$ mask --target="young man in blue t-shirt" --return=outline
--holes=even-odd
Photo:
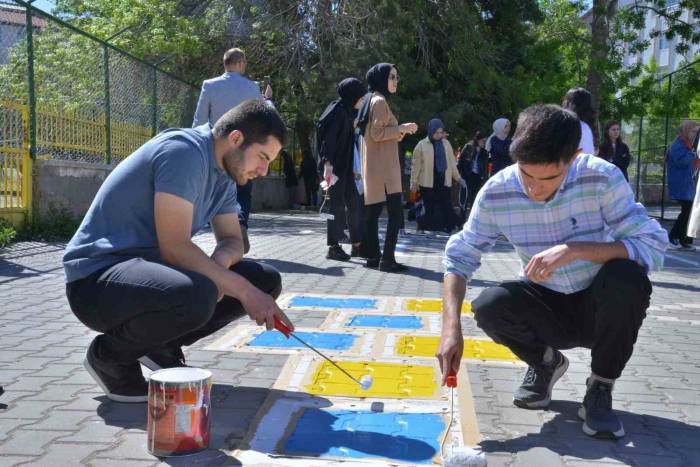
[[[292,326],[275,301],[281,290],[281,274],[269,266],[243,259],[243,242],[237,213],[240,208],[236,200],[236,185],[266,174],[270,163],[277,157],[286,137],[286,126],[273,108],[262,101],[252,100],[240,104],[222,116],[212,127],[208,124],[194,128],[166,130],[146,143],[115,168],[102,185],[78,230],[68,245],[63,259],[67,285],[67,295],[72,311],[85,325],[101,333],[91,342],[84,365],[110,399],[120,402],[146,402],[148,389],[138,361],[152,369],[185,366],[181,348],[217,331],[245,312],[259,324],[272,329],[275,317]],[[210,222],[218,244],[211,256],[207,256],[190,238]]]

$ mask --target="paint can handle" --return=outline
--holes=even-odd
[[[458,387],[457,386],[457,378],[456,373],[454,369],[451,369],[446,379],[446,386],[452,388]]]
[[[274,328],[282,333],[288,338],[290,337],[291,331],[275,314],[274,319]]]

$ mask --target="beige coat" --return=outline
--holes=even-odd
[[[700,237],[700,182],[697,185],[693,206],[690,217],[688,225],[688,229],[687,234],[690,237]]]
[[[432,143],[427,136],[417,144],[413,152],[410,187],[411,191],[417,191],[418,187],[433,188],[434,180],[434,149]],[[447,161],[447,166],[444,183],[446,187],[451,187],[452,181],[459,182],[461,178],[458,171],[453,149],[449,141],[443,138],[443,144],[445,148],[445,153]]]
[[[398,142],[400,135],[398,122],[391,111],[385,98],[380,94],[374,93],[371,99],[369,111],[369,119],[361,145],[362,169],[365,201],[366,205],[379,203],[386,201],[386,194],[398,193],[402,191],[400,166],[398,150]]]

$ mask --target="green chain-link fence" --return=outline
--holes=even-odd
[[[0,6],[7,21],[0,20],[0,81],[9,84],[0,86],[0,99],[5,103],[29,106],[31,139],[36,137],[30,149],[33,157],[108,163],[117,162],[132,152],[157,132],[167,127],[191,125],[194,100],[199,90],[195,86],[123,51],[102,40],[76,28],[62,20],[32,7],[24,0],[10,0]],[[25,16],[32,16],[32,32],[28,35],[27,22],[22,23]]]
[[[633,159],[628,170],[629,179],[638,200],[648,206],[658,206],[662,220],[675,203],[669,198],[666,176],[666,153],[677,136],[679,126],[683,120],[690,119],[700,123],[700,112],[692,110],[686,115],[678,115],[678,108],[688,107],[674,101],[678,98],[674,90],[674,86],[689,86],[689,83],[696,83],[699,75],[698,66],[700,60],[696,60],[677,70],[658,79],[655,84],[655,93],[661,97],[662,105],[656,109],[654,116],[644,115],[622,123],[622,138],[629,147]]]
[[[59,19],[35,8],[23,0],[0,0],[0,215],[21,221],[28,215],[31,207],[31,192],[32,162],[35,158],[54,159],[112,164],[121,161],[156,133],[167,127],[191,125],[198,88],[179,78]]]

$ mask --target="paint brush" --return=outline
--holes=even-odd
[[[362,387],[363,390],[368,390],[372,384],[372,377],[369,375],[363,375],[360,381],[354,377],[348,372],[328,357],[312,346],[297,336],[276,316],[274,318],[274,327],[288,338],[292,337],[304,345],[315,352],[338,369],[344,374]]]
[[[478,450],[470,448],[466,446],[451,448],[451,453],[446,456],[444,452],[444,446],[450,431],[452,425],[454,421],[454,390],[457,386],[457,377],[455,369],[451,369],[446,379],[446,386],[450,388],[451,417],[440,445],[440,452],[444,467],[487,467],[487,460],[483,453]]]
[[[449,434],[454,418],[454,388],[457,387],[457,380],[456,371],[453,369],[451,369],[446,379],[446,386],[450,388],[450,396],[451,412],[450,419],[441,443],[440,448],[441,455],[444,459],[445,456],[443,451],[445,442]]]

